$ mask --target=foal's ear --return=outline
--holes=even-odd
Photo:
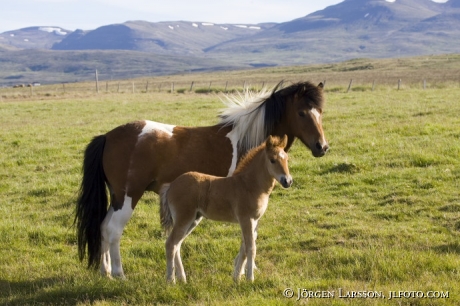
[[[279,145],[278,146],[283,148],[284,149],[287,145],[288,141],[288,137],[289,136],[285,135],[284,136],[280,141]]]
[[[320,84],[319,82],[318,88],[323,89],[324,89],[324,85],[322,81]]]
[[[275,138],[273,136],[269,135],[266,141],[266,146],[269,147],[273,147],[275,144]]]

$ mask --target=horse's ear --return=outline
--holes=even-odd
[[[322,81],[320,84],[319,82],[318,88],[323,89],[324,89],[324,85]]]

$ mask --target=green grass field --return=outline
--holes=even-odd
[[[182,253],[189,284],[166,285],[165,237],[159,224],[157,195],[151,193],[144,195],[122,237],[121,250],[127,281],[101,278],[98,272],[90,271],[78,261],[73,213],[81,176],[82,152],[92,137],[132,120],[147,119],[188,126],[209,125],[217,122],[216,113],[222,106],[217,95],[152,93],[136,94],[95,94],[82,97],[70,96],[8,101],[0,102],[0,305],[121,305],[130,304],[187,305],[280,305],[458,305],[460,301],[460,107],[458,86],[427,90],[408,88],[399,91],[383,86],[375,91],[328,92],[323,122],[331,150],[324,158],[316,159],[298,142],[290,152],[290,168],[295,182],[291,189],[276,187],[259,227],[256,280],[253,284],[243,281],[237,285],[232,280],[233,259],[239,250],[240,235],[238,226],[205,220],[183,244]],[[351,297],[354,293],[373,292],[374,298]],[[422,293],[444,298],[403,297]],[[293,298],[286,298],[283,294],[287,288],[293,289]]]

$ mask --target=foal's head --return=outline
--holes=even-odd
[[[292,184],[293,180],[289,172],[288,165],[288,154],[283,150],[286,146],[289,138],[285,135],[282,139],[276,136],[269,136],[266,141],[265,151],[266,155],[266,161],[269,172],[284,188],[289,188]]]

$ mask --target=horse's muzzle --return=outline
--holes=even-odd
[[[322,144],[318,143],[315,145],[315,149],[313,150],[312,151],[314,157],[321,157],[325,155],[329,149],[329,145],[327,143],[324,145],[320,145]]]
[[[288,188],[292,185],[293,181],[292,176],[288,175],[290,176],[283,176],[280,181],[280,183],[283,187],[284,188]]]

